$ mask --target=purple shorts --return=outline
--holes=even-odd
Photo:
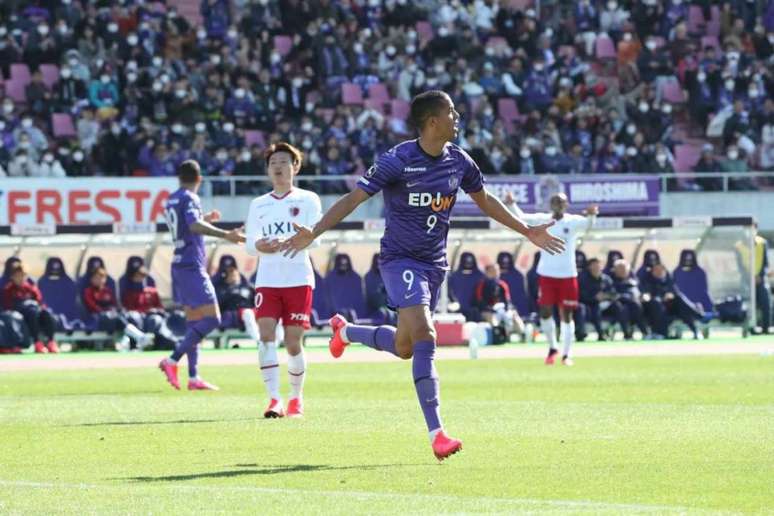
[[[197,268],[184,268],[172,267],[171,272],[174,301],[181,305],[193,308],[210,304],[218,304],[215,290],[210,278],[203,269]]]
[[[402,259],[380,264],[380,270],[388,298],[388,305],[392,310],[418,305],[427,305],[433,312],[439,300],[441,286],[446,275],[446,271],[409,259]]]

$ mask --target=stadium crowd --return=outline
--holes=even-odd
[[[175,7],[191,1],[147,2],[143,0],[5,0],[0,9],[0,175],[42,177],[84,176],[171,175],[182,160],[195,157],[209,176],[254,175],[264,171],[260,152],[265,143],[284,138],[307,152],[303,175],[333,175],[363,172],[378,154],[412,133],[404,120],[408,101],[416,92],[436,88],[449,91],[462,116],[459,142],[489,174],[602,173],[705,171],[773,170],[774,161],[774,82],[771,51],[774,46],[774,0],[583,0],[576,2],[541,1],[539,13],[529,1],[346,0],[202,0],[198,15],[183,17]],[[718,189],[719,182],[707,179],[682,185],[697,189]],[[342,190],[344,183],[328,182],[323,192]],[[244,184],[239,193],[255,193],[255,188]],[[753,188],[752,182],[739,181],[736,188]]]

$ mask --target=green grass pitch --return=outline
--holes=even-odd
[[[513,513],[534,512],[590,514],[768,512],[774,510],[774,356],[579,358],[576,368],[547,368],[534,359],[440,361],[443,417],[449,433],[464,440],[464,451],[439,465],[432,455],[411,382],[409,362],[310,364],[306,389],[306,419],[264,420],[258,417],[266,402],[257,366],[208,367],[206,351],[202,357],[204,377],[222,386],[221,392],[172,392],[153,368],[0,373],[0,514],[172,513],[371,514]],[[288,389],[283,365],[283,393]]]

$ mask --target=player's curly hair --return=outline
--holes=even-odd
[[[440,90],[430,90],[417,95],[412,100],[410,105],[409,124],[420,132],[429,117],[438,115],[438,112],[447,106],[448,98],[448,94]]]
[[[303,152],[291,144],[283,141],[270,145],[264,152],[264,157],[266,165],[268,165],[270,159],[273,154],[280,152],[285,152],[291,155],[293,165],[294,164],[300,167],[303,163],[304,156]]]

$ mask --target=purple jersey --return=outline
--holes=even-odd
[[[192,232],[190,227],[193,223],[202,220],[202,211],[199,198],[197,194],[185,188],[180,188],[169,196],[166,202],[164,211],[167,224],[171,233],[174,246],[174,256],[172,262],[172,267],[191,268],[199,268],[204,269],[206,264],[206,257],[203,236]]]
[[[447,238],[450,216],[459,187],[467,193],[475,193],[483,188],[484,179],[478,167],[468,154],[455,144],[448,143],[439,157],[433,157],[422,150],[417,139],[401,143],[379,157],[376,162],[357,183],[358,187],[370,195],[383,191],[384,199],[386,227],[381,243],[381,261],[387,263],[394,260],[409,259],[440,269],[448,269],[447,258]]]

